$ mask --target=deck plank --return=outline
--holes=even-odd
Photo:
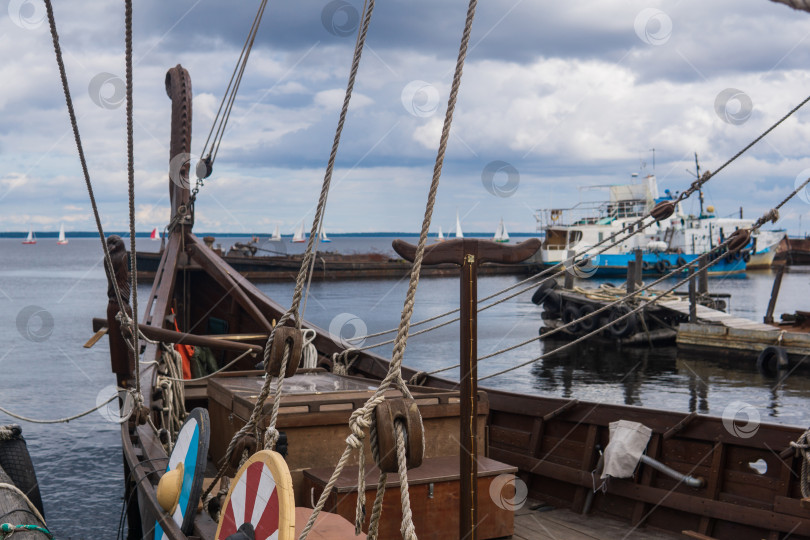
[[[641,527],[632,531],[631,524],[600,516],[590,515],[584,516],[567,509],[556,509],[541,512],[530,509],[538,501],[528,501],[525,505],[515,513],[515,530],[513,538],[521,540],[558,540],[564,538],[568,540],[612,540],[629,539],[672,540],[683,537],[677,533],[664,531],[648,527]]]

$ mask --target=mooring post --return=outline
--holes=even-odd
[[[636,287],[636,271],[635,269],[636,265],[635,261],[628,260],[626,290],[627,294],[631,294],[635,291]]]
[[[574,285],[574,275],[573,268],[576,263],[574,259],[576,252],[573,250],[567,250],[567,256],[565,267],[566,271],[564,275],[564,289],[572,289]]]
[[[641,285],[642,283],[643,257],[641,249],[636,248],[635,253],[635,273],[634,277],[636,284]]]
[[[764,318],[764,324],[773,324],[774,320],[773,315],[782,280],[786,265],[781,265],[777,271],[774,281],[770,298],[766,314]]]
[[[704,254],[699,257],[698,261],[699,269],[698,292],[702,295],[708,294],[708,268],[705,264],[708,262],[708,258],[706,254]]]
[[[688,286],[689,301],[690,305],[689,312],[689,323],[697,323],[697,303],[695,271],[694,264],[688,266],[689,279]]]
[[[456,239],[427,247],[424,252],[422,265],[453,263],[461,265],[460,298],[460,444],[459,455],[460,477],[459,538],[477,540],[476,526],[479,521],[477,506],[477,404],[478,398],[477,383],[477,268],[482,262],[516,263],[531,257],[540,248],[541,242],[537,239],[531,239],[514,246],[507,246],[491,241],[475,239]],[[393,243],[394,250],[406,260],[413,261],[417,247],[397,239]]]

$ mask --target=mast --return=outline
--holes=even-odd
[[[702,188],[698,188],[699,195],[699,199],[700,211],[699,215],[701,218],[704,214],[704,208],[703,206],[704,202],[704,198]],[[695,158],[696,176],[697,180],[700,180],[700,171],[697,153],[695,151]]]

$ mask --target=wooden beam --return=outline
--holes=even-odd
[[[216,254],[201,242],[194,235],[189,235],[188,240],[192,247],[191,255],[194,260],[225,289],[227,295],[232,295],[242,308],[268,332],[272,332],[273,326],[262,312],[233,278],[232,274],[236,273]]]

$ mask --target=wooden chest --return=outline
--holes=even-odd
[[[349,433],[348,422],[352,412],[363,405],[376,389],[376,382],[360,378],[340,376],[327,372],[298,374],[285,381],[277,428],[286,434],[288,445],[287,461],[295,487],[296,505],[309,506],[309,495],[302,497],[301,481],[304,468],[334,467],[344,450]],[[209,453],[216,463],[222,458],[233,435],[243,426],[250,415],[264,380],[260,375],[248,376],[243,372],[235,376],[212,377],[207,390],[212,430]],[[459,392],[412,386],[411,390],[419,406],[425,429],[425,457],[458,456],[459,407]],[[487,446],[484,435],[488,408],[487,394],[479,391],[478,421],[479,453],[483,453]],[[269,422],[272,403],[272,394],[264,406],[263,427]],[[349,465],[357,465],[357,454],[353,452]],[[366,459],[369,464],[372,458],[367,445]],[[391,390],[391,396],[398,396],[399,392]]]
[[[408,478],[411,507],[415,529],[420,540],[442,540],[458,537],[459,524],[459,465],[457,456],[449,457],[445,456],[425,460],[421,467],[409,471]],[[490,494],[490,486],[501,474],[516,474],[517,468],[483,457],[478,458],[478,498],[479,524],[476,528],[479,540],[497,538],[512,535],[514,531],[514,511],[497,504]],[[337,514],[354,523],[357,498],[357,482],[358,466],[344,468],[323,509]],[[388,474],[379,533],[380,538],[400,538],[401,507],[398,475]],[[317,502],[333,471],[332,467],[304,470],[304,488],[308,497]],[[367,465],[366,488],[366,520],[363,531],[367,532],[380,472],[374,467]],[[500,493],[496,497],[501,502]]]

